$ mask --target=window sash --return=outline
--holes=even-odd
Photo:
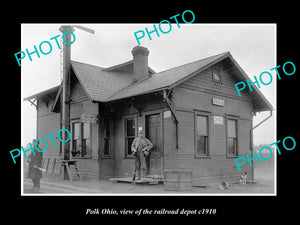
[[[203,136],[197,135],[196,138],[196,154],[199,155],[207,155],[208,143],[208,136]]]
[[[79,149],[79,142],[76,138],[74,141],[73,139],[72,146],[72,150],[74,151],[78,151]]]
[[[104,153],[102,153],[106,156],[109,156],[110,154],[110,138],[104,138]]]
[[[228,118],[227,121],[227,155],[230,156],[237,156],[238,154],[238,147],[237,143],[238,143],[237,127],[238,123],[237,119],[232,119]]]
[[[237,137],[236,135],[237,131],[236,133],[237,125],[237,121],[232,119],[228,119],[227,122],[227,137],[235,138]]]
[[[76,122],[74,123],[73,124],[73,136],[72,134],[73,140],[78,140],[80,137],[80,122]]]
[[[83,136],[82,134],[83,139],[89,139],[90,137],[90,123],[82,123],[82,130],[83,128],[82,132]]]
[[[207,124],[208,118],[207,116],[197,115],[196,120],[196,134],[202,136],[207,136]]]
[[[135,138],[136,132],[136,119],[131,117],[132,118],[126,118],[125,121],[125,130],[124,128],[125,134],[124,133],[125,140],[125,156],[132,156],[131,144]],[[127,129],[130,128],[127,126],[132,126],[131,128],[132,130]],[[131,121],[130,123],[128,122]]]
[[[104,146],[103,155],[105,156],[109,156],[110,154],[110,132],[111,134],[110,129],[110,124],[111,124],[109,120],[105,119],[104,120],[104,124],[103,122],[104,128]]]
[[[126,133],[125,131],[125,137],[135,137],[135,130],[136,128],[135,123],[135,119],[133,118],[129,118],[125,120],[126,130],[125,128]],[[129,123],[130,122],[132,123]]]
[[[195,148],[196,156],[207,156],[208,154],[208,133],[209,119],[208,115],[206,115],[196,114],[196,120],[195,124],[196,128],[195,133]]]
[[[233,138],[229,137],[227,139],[227,147],[228,155],[237,155],[237,138]]]
[[[72,128],[73,128],[72,134],[73,132],[72,139],[72,151],[80,152],[80,153],[73,156],[74,157],[87,157],[91,156],[91,137],[90,139],[91,133],[91,124],[89,123],[77,122],[73,122]]]
[[[108,120],[104,120],[104,136],[105,138],[109,138],[110,136],[110,121]]]

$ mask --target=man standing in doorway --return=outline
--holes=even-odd
[[[139,129],[139,133],[137,138],[135,138],[131,146],[132,151],[134,156],[135,156],[135,174],[133,179],[134,181],[136,176],[137,176],[137,180],[144,180],[144,179],[146,175],[146,157],[149,157],[150,151],[151,148],[152,150],[153,145],[149,139],[145,138],[144,131],[141,129]]]

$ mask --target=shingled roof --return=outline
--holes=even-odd
[[[87,64],[74,61],[71,61],[71,65],[74,72],[80,83],[87,94],[92,101],[101,102],[105,102],[111,96],[125,87],[132,83],[132,74],[128,72],[109,71],[105,71],[103,68]]]
[[[168,88],[182,80],[200,69],[204,69],[221,60],[228,54],[228,52],[220,54],[190,63],[177,67],[161,72],[152,74],[148,78],[132,83],[132,72],[128,71],[128,69],[124,71],[107,69],[87,64],[74,61],[71,61],[72,68],[76,76],[91,100],[99,102],[104,102],[117,100],[142,94],[149,93]],[[126,65],[128,68],[128,64],[125,63],[121,65]],[[151,68],[148,69],[152,71]]]
[[[123,98],[125,98],[138,95],[152,92],[173,87],[174,86],[193,76],[195,72],[199,72],[199,70],[203,70],[209,67],[213,64],[218,62],[224,58],[229,52],[224,53],[220,54],[200,60],[180,66],[161,72],[154,74],[148,78],[132,84],[124,88],[115,94],[109,97],[107,101],[117,100]]]
[[[132,60],[109,68],[104,68],[74,61],[71,61],[71,65],[74,73],[91,101],[100,102],[109,102],[135,96],[154,92],[166,89],[170,89],[183,82],[202,71],[225,59],[229,59],[232,63],[237,71],[236,76],[240,76],[236,79],[243,81],[250,78],[247,75],[233,58],[229,52],[225,52],[220,54],[209,57],[164,71],[156,73],[149,67],[149,72],[150,76],[137,82],[133,82],[132,75]],[[256,87],[252,85],[253,91],[248,93],[252,100],[256,111],[263,111],[272,110],[272,106],[268,101]]]

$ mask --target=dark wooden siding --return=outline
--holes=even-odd
[[[43,138],[47,143],[48,147],[43,153],[43,159],[42,166],[46,171],[43,176],[45,177],[50,176],[55,176],[60,177],[60,151],[61,143],[58,138],[57,133],[61,129],[60,120],[60,113],[51,112],[51,108],[54,103],[54,98],[45,100],[43,99],[37,99],[37,138]],[[52,133],[56,133],[52,136],[55,144],[53,144],[51,138],[46,136]],[[45,147],[43,142],[41,142],[43,148]]]
[[[84,90],[82,86],[72,71],[71,80],[71,105],[70,114],[71,124],[75,121],[79,121],[83,113],[84,114],[89,114],[98,115],[98,103],[93,103],[89,100],[88,96]],[[81,175],[81,179],[85,180],[88,179],[98,180],[100,178],[99,173],[98,161],[99,155],[99,128],[100,124],[91,123],[91,158],[73,158],[78,160],[78,165],[79,171]],[[72,142],[69,147],[72,149]],[[72,131],[72,125],[71,127],[71,133]]]
[[[95,123],[91,123],[91,157],[89,158],[80,158],[76,157],[74,158],[71,156],[72,159],[74,159],[78,160],[78,163],[79,171],[82,176],[83,180],[87,179],[91,179],[98,180],[99,178],[98,164],[99,146],[99,127],[100,125]],[[88,101],[73,101],[73,99],[72,98],[70,114],[71,124],[75,121],[79,121],[81,117],[82,114],[91,114],[98,115],[98,105],[97,103],[93,103],[87,100]],[[70,144],[70,149],[72,149],[72,141]],[[72,125],[71,127],[71,134],[72,132]]]
[[[151,96],[144,96],[144,99],[141,101],[142,109],[140,114],[135,108],[131,107],[131,103],[129,102],[122,107],[122,111],[118,112],[118,117],[115,121],[115,134],[114,138],[115,154],[115,177],[122,177],[131,176],[134,174],[134,170],[135,166],[134,165],[135,159],[132,157],[125,157],[125,150],[124,127],[124,118],[132,117],[136,119],[136,137],[137,135],[138,127],[142,126],[145,130],[145,116],[151,114],[161,113],[165,108],[164,104],[162,102],[161,96],[155,94]]]
[[[82,180],[97,180],[99,179],[98,170],[98,163],[97,159],[82,159],[78,158],[75,160],[78,160],[78,163],[77,163],[80,175]]]
[[[89,100],[88,95],[87,95],[79,81],[73,73],[72,72],[71,81],[71,85],[72,83],[71,90],[71,99],[73,103],[81,102]]]
[[[51,101],[47,104],[42,100],[38,100],[37,103],[37,138],[42,138],[46,140],[48,145],[47,149],[44,153],[44,157],[51,156],[53,157],[58,156],[60,148],[60,142],[57,136],[58,131],[61,129],[60,126],[60,114],[51,112],[51,107],[53,103],[53,100]],[[53,145],[50,137],[45,138],[44,137],[54,132],[53,138],[56,146]]]
[[[195,119],[194,112],[176,111],[179,121],[179,148],[176,155],[176,161],[177,169],[182,169],[191,170],[193,173],[193,184],[195,185],[211,183],[223,181],[230,181],[237,182],[240,176],[240,173],[236,167],[234,159],[226,156],[226,138],[225,125],[221,125],[213,124],[212,116],[209,116],[209,157],[197,158],[195,155],[195,150],[194,125]],[[238,120],[238,146],[239,156],[243,156],[247,154],[251,155],[249,134],[250,128],[250,121]],[[252,169],[247,165],[242,169],[247,171],[250,179],[252,179]],[[167,167],[171,167],[172,161],[169,160],[165,162]]]
[[[222,78],[222,83],[215,83],[212,79],[212,67],[204,71],[174,88],[173,95],[173,100],[176,110],[176,114],[179,121],[178,131],[179,137],[179,148],[176,155],[176,161],[177,169],[187,169],[193,171],[193,184],[197,185],[225,181],[238,182],[241,173],[238,170],[235,164],[234,157],[228,157],[226,147],[226,119],[233,118],[237,119],[238,149],[238,157],[247,154],[251,155],[250,144],[251,114],[251,103],[247,96],[239,97],[236,95],[236,91],[234,87],[234,82],[226,71],[223,71]],[[209,116],[209,157],[196,157],[195,150],[195,114],[197,113]],[[212,98],[217,98],[225,101],[225,106],[217,106],[212,104]],[[224,119],[224,124],[213,124],[213,116],[222,116]],[[253,178],[252,168],[248,165],[242,168],[247,171],[249,180]],[[171,160],[165,162],[166,167],[171,167]]]
[[[171,170],[175,169],[176,165],[176,158],[175,152],[177,152],[175,139],[176,141],[176,133],[175,131],[176,127],[174,122],[172,118],[171,117],[171,112],[169,111],[165,111],[163,115],[164,120],[163,121],[163,131],[164,139],[163,144],[164,150],[163,148],[164,154],[164,170]]]
[[[51,108],[54,100],[52,100],[46,104],[44,100],[38,100],[37,119],[37,138],[43,138],[53,132],[57,133],[61,129],[60,120],[60,113],[51,112]],[[76,158],[78,161],[79,172],[81,173],[83,179],[99,179],[98,162],[99,141],[98,138],[99,124],[91,124],[91,135],[92,151],[91,158],[89,159]],[[72,89],[71,99],[72,97],[70,116],[71,122],[80,119],[82,114],[98,114],[98,104],[89,102],[87,95],[84,92],[80,84],[77,79]],[[59,154],[61,143],[57,137],[57,135],[53,135],[56,146],[54,147],[50,138],[46,138],[48,145],[48,149],[44,152],[43,156],[45,164],[44,166],[50,168],[49,172],[55,163],[56,165],[62,156]],[[59,173],[59,169],[55,172]],[[71,146],[72,149],[72,143]]]
[[[247,97],[248,96],[244,93],[246,92],[241,92],[241,98],[238,94],[234,86],[236,82],[233,78],[232,74],[225,69],[226,64],[223,60],[215,65],[215,67],[221,68],[221,83],[213,81],[212,76],[213,71],[213,67],[211,67],[203,71],[197,75],[180,84],[179,87],[184,87],[191,90],[208,91],[216,93],[225,94],[225,95],[237,98],[246,99]]]
[[[217,115],[217,114],[224,115],[226,114],[231,115],[235,115],[240,117],[249,119],[251,115],[251,109],[249,101],[244,101],[240,99],[233,99],[227,96],[192,90],[179,86],[175,88],[173,93],[174,99],[173,101],[176,108],[185,110],[196,110],[203,111],[212,112]],[[224,107],[216,106],[212,104],[212,98],[222,99],[226,102]]]

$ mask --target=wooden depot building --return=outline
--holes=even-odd
[[[234,158],[247,155],[253,155],[253,117],[257,112],[272,111],[272,106],[256,87],[252,85],[253,93],[248,89],[242,92],[242,97],[238,96],[234,84],[241,81],[245,81],[248,77],[229,52],[219,54],[157,73],[148,66],[148,49],[139,45],[132,50],[133,59],[127,62],[106,68],[99,67],[71,60],[70,77],[70,131],[72,135],[70,143],[70,160],[77,160],[77,165],[82,179],[94,179],[98,180],[116,177],[128,177],[134,175],[134,158],[131,151],[131,144],[138,133],[138,129],[144,129],[147,138],[151,140],[154,146],[148,161],[148,175],[164,175],[165,171],[172,170],[187,170],[192,172],[192,185],[203,185],[219,182],[237,182],[241,175],[235,163]],[[37,107],[37,138],[43,138],[51,133],[56,132],[62,128],[62,101],[63,85],[59,85],[50,89],[25,98]],[[44,153],[44,166],[50,174],[59,175],[60,171],[59,167],[62,157],[62,143],[56,138],[56,147],[48,148]],[[247,163],[242,166],[242,170],[248,172],[248,180],[254,180],[253,168]]]

